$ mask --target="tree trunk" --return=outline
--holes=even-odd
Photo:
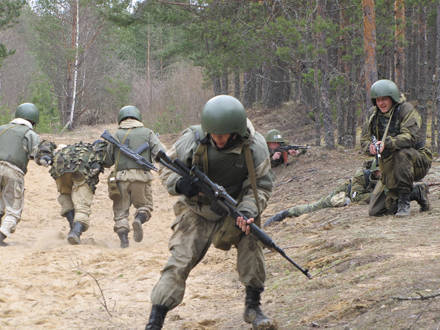
[[[326,37],[326,33],[324,29],[323,31],[319,32],[318,40],[321,53],[319,56],[319,65],[321,73],[321,77],[320,92],[321,96],[320,98],[321,106],[323,117],[324,135],[324,139],[327,149],[335,149],[334,132],[334,127],[331,110],[329,94],[329,64],[328,53],[327,48],[325,43]],[[318,14],[325,22],[325,8],[326,0],[318,0]]]
[[[363,15],[364,29],[364,43],[365,61],[364,68],[365,82],[365,86],[367,93],[367,97],[365,107],[363,112],[363,116],[366,117],[367,112],[371,105],[370,92],[371,85],[378,79],[377,67],[376,62],[376,30],[375,15],[374,0],[362,0]]]
[[[244,73],[243,84],[244,85],[243,92],[243,104],[246,108],[251,107],[254,103],[256,99],[256,82],[255,71],[252,70]]]
[[[437,120],[437,124],[439,124],[440,122],[440,31],[440,3],[438,3],[437,6],[437,13],[436,24],[437,28],[436,47],[436,73],[435,77],[436,91],[436,104]],[[440,151],[440,130],[438,130],[437,133],[437,148],[438,146],[437,153],[439,153]]]
[[[417,84],[418,108],[421,115],[422,119],[421,135],[424,143],[426,142],[427,122],[427,92],[429,88],[428,84],[427,75],[427,56],[426,58],[427,50],[426,21],[426,8],[421,4],[419,4],[418,27],[418,55],[419,53],[418,65],[419,71]]]
[[[404,80],[405,60],[404,44],[405,42],[405,27],[406,23],[405,16],[405,9],[404,0],[395,0],[394,4],[395,24],[394,49],[394,81],[401,91],[405,90]]]
[[[214,76],[213,78],[212,76],[213,89],[214,95],[218,95],[222,94],[222,91],[221,80],[219,76]]]
[[[241,89],[240,80],[240,73],[237,69],[235,72],[234,70],[234,96],[238,99],[240,99],[241,93],[240,94]]]
[[[221,81],[222,83],[222,92],[224,95],[228,95],[229,93],[229,85],[228,74],[227,69],[222,75]]]

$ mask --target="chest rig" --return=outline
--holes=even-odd
[[[194,151],[192,159],[192,165],[195,165],[202,169],[205,174],[214,182],[224,187],[229,194],[236,200],[241,200],[243,194],[242,189],[242,183],[249,177],[251,184],[258,211],[258,217],[261,211],[258,199],[255,168],[251,150],[248,141],[243,144],[241,153],[224,153],[211,146],[211,143],[208,135],[205,135],[200,126],[192,126],[191,128],[194,134],[197,145]]]

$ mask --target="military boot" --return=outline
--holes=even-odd
[[[77,245],[80,244],[80,237],[82,233],[85,229],[85,226],[80,222],[77,221],[73,223],[73,226],[68,235],[67,239],[69,243],[73,245]]]
[[[415,184],[410,194],[410,200],[415,200],[420,206],[420,212],[429,211],[431,208],[430,202],[428,198],[429,190],[429,186],[425,183]]]
[[[0,246],[7,246],[8,244],[3,241],[5,240],[7,236],[4,235],[4,234],[0,232]]]
[[[150,315],[149,320],[145,328],[145,330],[158,330],[162,329],[165,318],[168,311],[167,307],[163,305],[153,305],[151,311]]]
[[[246,285],[245,311],[243,317],[245,322],[252,323],[253,330],[269,330],[276,329],[276,326],[274,322],[264,314],[260,308],[260,294],[265,289],[261,288],[254,288]]]
[[[136,242],[141,242],[143,238],[143,232],[142,225],[149,220],[150,216],[148,213],[144,212],[139,212],[136,216],[134,220],[132,225],[133,229],[133,237]]]
[[[70,229],[74,228],[73,227],[74,219],[74,211],[73,209],[67,212],[63,215],[67,220],[69,224]]]
[[[410,215],[410,194],[408,193],[400,193],[399,196],[397,204],[397,213],[394,215],[397,217],[405,217]]]
[[[121,229],[117,231],[118,237],[119,235],[120,243],[120,247],[123,248],[127,248],[129,246],[128,235],[128,230],[126,229]]]

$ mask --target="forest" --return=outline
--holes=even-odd
[[[7,122],[20,102],[34,102],[40,109],[43,117],[38,128],[39,132],[55,132],[65,129],[71,130],[78,126],[115,123],[118,108],[132,103],[140,108],[146,122],[155,130],[162,133],[176,132],[199,121],[200,109],[209,97],[219,94],[229,94],[239,98],[248,109],[262,109],[267,113],[276,112],[283,107],[303,113],[310,121],[314,130],[314,144],[330,149],[340,146],[352,149],[371,103],[368,93],[370,85],[378,79],[394,80],[408,100],[416,106],[422,117],[428,145],[437,152],[440,145],[438,124],[440,113],[440,2],[431,0],[240,0],[233,1],[217,0],[2,0],[0,4],[0,120]],[[287,123],[287,129],[295,130],[295,123]]]

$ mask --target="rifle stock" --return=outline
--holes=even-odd
[[[181,161],[178,159],[172,160],[161,150],[157,155],[156,159],[163,165],[177,174],[190,180],[193,184],[197,185],[201,192],[207,196],[209,200],[216,203],[220,208],[225,210],[232,218],[242,217],[246,220],[249,220],[246,216],[236,209],[238,202],[226,192],[225,188],[215,183],[203,172],[195,166],[190,169]],[[276,244],[269,235],[268,235],[255,224],[251,222],[250,227],[250,231],[253,236],[264,244],[267,248],[275,250],[299,270],[308,278],[311,279],[311,276],[308,271],[297,264],[278,246]]]

